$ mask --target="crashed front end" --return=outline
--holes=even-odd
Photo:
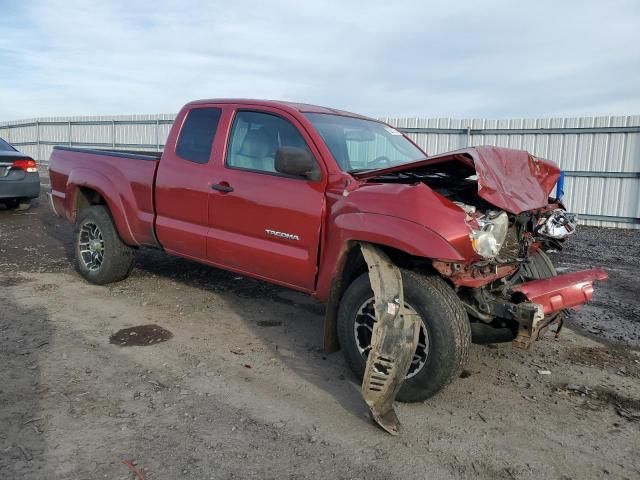
[[[521,151],[492,147],[476,147],[428,158],[424,161],[354,174],[359,182],[344,191],[344,199],[352,195],[361,210],[372,208],[379,214],[401,215],[408,221],[423,225],[450,245],[451,258],[425,257],[413,267],[424,269],[433,268],[453,286],[469,317],[473,342],[480,343],[511,341],[515,347],[526,349],[555,323],[558,334],[562,326],[564,310],[578,307],[592,298],[594,281],[607,279],[607,274],[600,268],[558,275],[546,253],[561,250],[563,243],[576,229],[575,216],[567,213],[562,202],[549,196],[561,173],[556,165]],[[361,249],[368,268],[375,299],[375,322],[362,387],[363,396],[375,421],[390,434],[398,434],[401,425],[393,409],[393,401],[404,380],[417,345],[419,319],[405,308],[402,279],[399,269],[382,249],[363,242]],[[381,195],[393,201],[394,207],[385,202]],[[439,241],[437,236],[431,236],[431,242]]]
[[[527,349],[553,325],[560,331],[565,310],[578,307],[592,299],[593,282],[607,279],[607,273],[600,268],[558,275],[546,254],[561,250],[566,239],[576,231],[575,215],[567,213],[561,200],[549,197],[561,172],[553,162],[537,158],[523,151],[494,147],[475,147],[432,157],[424,161],[367,173],[360,177],[386,183],[424,184],[463,211],[472,253],[462,260],[432,259],[432,267],[454,286],[470,318],[475,342],[482,343],[512,341],[515,347]]]
[[[561,251],[563,242],[576,231],[575,217],[565,212],[561,203],[552,203],[545,208],[514,214],[503,211],[490,210],[483,213],[466,205],[460,206],[468,212],[467,218],[470,225],[470,239],[474,250],[480,258],[464,263],[434,260],[433,267],[454,285],[469,315],[479,343],[504,340],[512,340],[515,347],[526,349],[555,323],[558,334],[562,326],[564,310],[578,307],[592,299],[594,281],[607,279],[607,274],[601,269],[593,269],[557,275],[545,253]]]

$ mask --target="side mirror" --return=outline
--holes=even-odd
[[[320,177],[320,172],[315,160],[307,150],[302,148],[288,146],[278,147],[275,156],[275,170],[280,173],[295,176],[304,177],[311,180],[318,180]]]

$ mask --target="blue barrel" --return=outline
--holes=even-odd
[[[562,199],[562,198],[564,194],[564,188],[565,172],[561,170],[560,174],[556,187],[556,195],[555,195],[557,199]]]

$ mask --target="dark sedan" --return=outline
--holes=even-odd
[[[4,203],[8,209],[14,209],[25,210],[29,208],[31,204],[31,199],[39,197],[40,183],[39,175],[36,163],[31,157],[18,151],[8,143],[0,138],[0,203]]]

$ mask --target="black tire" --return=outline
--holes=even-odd
[[[19,199],[15,198],[7,198],[2,200],[1,200],[7,210],[17,210],[20,204]]]
[[[520,267],[509,280],[514,285],[530,281],[549,278],[557,276],[557,272],[551,260],[546,253],[541,250],[538,250],[530,254],[526,262],[522,263]]]
[[[16,209],[19,211],[25,211],[31,208],[31,199],[27,198],[21,198],[19,199],[18,200],[18,204]]]
[[[544,279],[557,276],[557,272],[552,262],[546,253],[541,250],[538,250],[531,255],[530,254],[529,264],[532,276],[535,279]]]
[[[523,281],[543,279],[549,278],[557,276],[557,272],[551,260],[546,253],[541,250],[537,250],[529,256],[528,260],[521,268],[520,277]],[[555,320],[558,316],[563,314],[564,310],[544,317],[548,321]]]
[[[74,251],[76,268],[83,277],[92,283],[102,285],[123,280],[129,275],[134,263],[134,249],[121,241],[107,207],[100,205],[96,205],[84,209],[78,214],[75,225]],[[84,228],[90,228],[93,224],[97,227],[102,236],[103,248],[102,260],[96,269],[89,266],[81,251],[81,234]]]
[[[413,402],[424,401],[437,393],[458,377],[467,361],[471,338],[470,324],[465,310],[453,290],[438,276],[426,276],[410,271],[402,270],[405,300],[421,317],[428,335],[429,349],[424,365],[412,376],[406,379],[396,399],[403,402]],[[366,272],[349,285],[340,303],[337,321],[338,337],[347,363],[359,379],[363,377],[366,361],[358,349],[354,327],[358,311],[363,304],[373,296],[368,276]]]
[[[28,210],[31,206],[31,199],[27,198],[10,198],[2,200],[5,205],[6,209],[11,210],[24,211]]]

